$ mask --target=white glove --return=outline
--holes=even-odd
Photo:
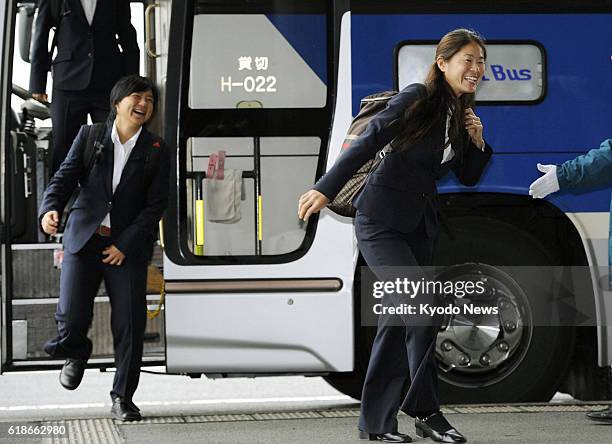
[[[556,165],[543,165],[538,162],[537,167],[540,172],[545,173],[544,175],[533,182],[529,188],[529,194],[534,198],[544,198],[550,194],[555,192],[560,189],[556,173],[557,167]]]

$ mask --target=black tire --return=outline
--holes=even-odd
[[[572,358],[575,332],[573,327],[545,326],[531,327],[531,336],[517,353],[514,363],[511,358],[488,375],[479,375],[473,379],[452,377],[453,370],[448,373],[440,372],[440,396],[443,403],[527,402],[545,402],[550,400],[561,384]],[[501,266],[555,266],[555,260],[541,243],[528,233],[510,224],[499,220],[476,217],[461,217],[450,220],[452,240],[448,232],[442,232],[437,242],[434,258],[435,264],[458,264],[469,262]],[[551,295],[538,294],[531,282],[517,277],[516,282],[526,296],[529,307],[536,319],[543,319],[557,308],[548,302]]]
[[[531,327],[516,352],[505,362],[490,372],[468,374],[454,369],[447,372],[439,370],[440,380],[439,390],[441,402],[447,404],[483,403],[492,402],[545,402],[551,399],[563,380],[571,360],[574,346],[574,327],[545,327]],[[488,264],[481,267],[495,274],[495,266],[555,266],[555,260],[537,239],[513,225],[499,220],[475,216],[450,218],[451,235],[442,230],[436,244],[434,259],[435,265],[474,264]],[[325,378],[332,386],[351,397],[359,399],[376,328],[362,328],[356,318],[355,371],[347,373],[332,374]],[[542,319],[542,310],[555,310],[547,300],[547,295],[535,294],[531,284],[517,278],[516,282],[526,297],[528,307],[538,318]],[[360,310],[356,297],[356,313]]]

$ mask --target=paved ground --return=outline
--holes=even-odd
[[[107,394],[114,374],[88,370],[80,388],[72,393],[63,389],[57,384],[58,372],[31,372],[0,375],[0,443],[145,443],[149,444],[212,443],[358,443],[357,432],[358,403],[336,391],[319,378],[287,377],[211,380],[204,378],[194,380],[179,376],[143,374],[135,400],[145,414],[145,420],[138,423],[119,423],[109,418],[110,401]],[[585,411],[605,406],[578,403],[567,395],[557,394],[552,403],[539,405],[446,406],[444,410],[450,421],[474,443],[612,443],[612,426],[600,425],[585,420]],[[29,425],[64,427],[66,432],[53,438],[28,435]],[[401,432],[411,433],[416,442],[432,442],[415,437],[412,419],[402,414],[399,418]],[[16,436],[15,430],[24,432]],[[13,434],[9,435],[11,425]]]
[[[148,374],[143,372],[134,400],[146,416],[198,415],[217,413],[221,411],[230,413],[244,411],[281,411],[292,408],[311,409],[333,406],[348,407],[358,406],[357,402],[332,388],[320,377],[302,377],[298,376],[282,377],[210,379],[191,379],[185,376]],[[59,371],[7,373],[0,376],[0,421],[15,420],[19,421],[82,418],[102,418],[107,416],[111,406],[109,393],[115,373],[111,372],[103,373],[92,369],[86,371],[80,387],[74,391],[67,391],[60,386],[58,381]],[[153,371],[162,371],[160,367]]]
[[[161,424],[130,426],[119,426],[121,437],[131,443],[175,442],[238,443],[356,443],[361,442],[356,435],[356,417],[349,418],[329,418],[270,420],[204,423],[188,423],[171,425]],[[582,412],[541,412],[539,413],[492,413],[470,414],[448,414],[448,419],[468,437],[470,443],[539,443],[612,443],[612,427],[603,426],[586,423]],[[400,417],[400,429],[409,433],[415,438],[412,422],[409,417]],[[420,438],[414,442],[431,442],[431,440]]]
[[[237,443],[349,443],[365,442],[358,439],[356,429],[358,410],[348,408],[332,409],[273,412],[254,411],[250,412],[209,415],[183,415],[151,417],[139,423],[120,423],[107,418],[49,421],[41,424],[67,427],[67,433],[54,439],[16,439],[7,435],[5,423],[0,423],[0,442],[114,443],[218,443],[222,444]],[[445,407],[445,412],[449,420],[468,437],[470,443],[540,443],[612,443],[612,426],[588,422],[584,417],[585,410],[601,407],[596,405],[549,405],[530,405]],[[416,442],[432,442],[415,436],[411,418],[401,414],[399,418],[400,430],[411,434]]]

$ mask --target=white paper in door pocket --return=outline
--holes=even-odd
[[[234,169],[224,169],[224,179],[204,179],[204,199],[206,207],[207,220],[211,222],[220,223],[235,223],[241,220],[241,200],[243,200],[243,185],[242,170]]]

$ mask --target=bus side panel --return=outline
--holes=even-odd
[[[247,294],[202,294],[174,295],[166,300],[166,312],[167,368],[169,372],[193,372],[228,373],[251,373],[348,371],[352,369],[353,350],[345,345],[352,343],[352,329],[337,327],[352,323],[352,315],[346,308],[346,298],[351,295],[341,294],[331,297],[327,294],[297,294],[293,293],[263,294]]]

